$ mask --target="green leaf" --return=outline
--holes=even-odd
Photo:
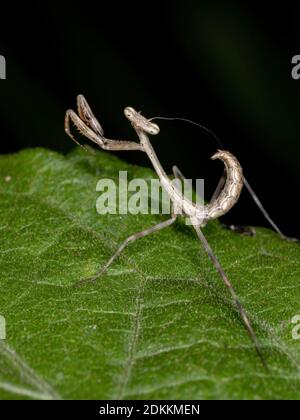
[[[112,154],[97,152],[90,154],[77,150],[66,157],[43,149],[35,149],[0,157],[0,269],[1,277],[0,314],[6,318],[7,338],[0,342],[0,394],[1,398],[148,399],[238,399],[299,398],[300,342],[292,338],[292,318],[300,312],[300,249],[298,244],[283,241],[272,231],[258,227],[256,237],[246,237],[226,230],[217,222],[209,224],[203,231],[233,283],[254,325],[270,369],[264,370],[230,297],[190,227],[181,222],[130,245],[124,253],[96,283],[79,288],[73,286],[78,280],[93,275],[108,259],[123,240],[131,234],[164,220],[166,216],[136,215],[98,215],[95,206],[97,197],[96,184],[100,178],[118,179],[118,170],[127,170],[129,179],[137,177],[150,181],[154,174],[151,170],[130,165],[121,161]]]

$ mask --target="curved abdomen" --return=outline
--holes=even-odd
[[[227,213],[237,202],[240,196],[243,186],[243,171],[241,166],[239,162],[236,157],[227,151],[223,151],[219,150],[212,158],[212,160],[220,159],[224,162],[226,170],[227,176],[225,185],[220,193],[211,203],[207,205],[207,216],[208,220],[216,219]]]

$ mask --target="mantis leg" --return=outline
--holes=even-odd
[[[288,240],[295,240],[290,238],[283,234],[279,227],[277,226],[266,210],[262,204],[260,200],[250,185],[245,177],[244,178],[244,184],[246,188],[250,194],[252,198],[262,213],[265,218],[273,228],[283,239]]]
[[[180,170],[177,166],[173,166],[172,170],[173,170],[174,177],[182,180],[182,182],[185,178],[186,179],[182,172]]]
[[[99,125],[98,132],[93,131],[91,120],[88,124],[81,119],[73,110],[67,110],[65,117],[65,131],[74,142],[86,150],[85,146],[81,145],[75,138],[71,132],[70,125],[70,121],[74,124],[81,134],[85,136],[90,140],[99,146],[103,149],[109,151],[119,151],[138,150],[142,150],[141,144],[131,141],[123,141],[108,139],[103,136],[101,131],[99,131],[103,128]],[[94,125],[99,124],[95,119]]]
[[[189,186],[191,190],[193,190],[193,186],[191,180],[187,180],[187,179],[183,174],[180,169],[176,166],[172,166],[174,167],[172,168],[174,177],[182,181],[188,181]],[[199,198],[199,202],[203,203],[203,198],[201,197],[200,196],[198,192],[196,190],[196,195],[198,200]]]
[[[257,338],[251,323],[247,314],[241,303],[235,290],[233,286],[227,276],[218,259],[213,252],[207,240],[199,226],[194,225],[194,228],[200,241],[217,271],[222,279],[224,283],[230,292],[235,305],[248,332],[255,346],[257,352],[264,366],[267,368],[267,365],[261,350],[260,344]]]
[[[87,282],[96,282],[99,277],[105,273],[110,266],[120,255],[127,246],[138,239],[142,238],[167,227],[171,225],[176,221],[177,217],[175,214],[171,218],[155,225],[147,229],[137,233],[130,236],[121,244],[117,250],[102,268],[99,272],[92,277],[87,279],[84,279],[77,283],[78,287],[79,286]]]

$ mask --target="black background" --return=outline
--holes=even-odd
[[[1,5],[0,52],[7,60],[7,80],[0,80],[0,153],[10,153],[26,147],[42,146],[66,153],[75,146],[63,131],[64,112],[68,108],[74,108],[77,93],[84,94],[104,127],[107,136],[113,138],[132,138],[135,134],[123,116],[123,107],[130,105],[141,111],[149,118],[156,115],[186,117],[205,125],[219,136],[225,148],[236,154],[243,166],[245,174],[269,211],[286,234],[300,237],[298,196],[299,182],[300,80],[292,80],[292,56],[300,53],[299,7],[294,2],[274,3],[217,2],[196,0],[169,1],[109,2],[31,2]],[[160,121],[161,134],[153,139],[153,144],[166,170],[171,173],[172,164],[177,164],[188,178],[204,178],[207,197],[212,193],[222,172],[222,163],[209,161],[209,157],[216,151],[217,145],[211,135],[184,123]],[[267,225],[247,193],[243,193],[240,203],[224,218],[227,223]],[[119,154],[131,162],[148,165],[146,157],[137,152]]]

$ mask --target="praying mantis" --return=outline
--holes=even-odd
[[[256,203],[266,218],[282,238],[286,238],[270,217],[244,176],[242,167],[236,157],[228,151],[220,150],[212,156],[212,160],[219,159],[224,163],[225,171],[209,204],[200,205],[179,193],[164,170],[150,142],[149,135],[158,135],[160,131],[159,126],[148,119],[131,107],[126,107],[124,111],[125,116],[131,124],[137,135],[139,141],[117,140],[109,139],[104,136],[104,130],[96,118],[83,95],[78,95],[77,100],[78,115],[72,110],[66,110],[65,121],[65,132],[78,144],[83,147],[75,138],[71,132],[71,121],[81,133],[105,151],[125,151],[138,150],[146,153],[164,188],[169,196],[174,208],[178,206],[183,209],[184,216],[188,218],[208,256],[231,295],[234,304],[238,311],[248,333],[264,366],[267,367],[259,342],[248,315],[241,302],[231,282],[225,272],[219,260],[212,249],[203,233],[202,229],[208,222],[224,215],[236,204],[239,199],[243,186],[247,188]],[[170,218],[140,232],[134,234],[127,238],[97,274],[88,280],[95,281],[102,275],[119,256],[128,245],[138,239],[147,236],[170,226],[176,221],[178,215],[173,211]],[[182,180],[183,176],[177,167],[172,167],[175,178]]]

